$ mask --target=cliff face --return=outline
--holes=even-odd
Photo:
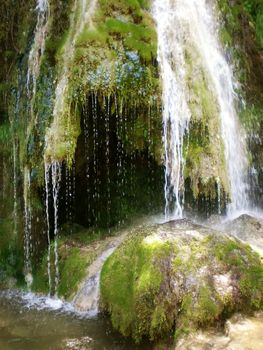
[[[44,249],[46,241],[43,228],[46,224],[45,201],[45,190],[52,194],[52,180],[45,189],[45,163],[57,163],[61,170],[59,202],[64,203],[59,210],[59,225],[73,221],[85,226],[110,227],[123,222],[135,214],[152,213],[162,208],[163,196],[162,90],[157,59],[157,38],[155,25],[151,13],[151,2],[142,0],[82,1],[39,1],[36,9],[36,1],[21,1],[18,7],[13,0],[4,0],[0,6],[0,46],[2,50],[0,80],[0,154],[2,162],[1,173],[2,217],[14,217],[14,224],[5,220],[10,232],[22,232],[27,202],[32,210],[32,236],[37,240],[39,249]],[[194,48],[189,45],[185,53],[187,64],[187,80],[192,117],[189,134],[185,141],[185,187],[187,208],[198,210],[206,215],[218,210],[218,201],[223,211],[229,196],[229,187],[224,160],[222,141],[218,135],[220,130],[218,111],[206,72]],[[263,97],[262,92],[262,6],[260,2],[219,0],[218,4],[222,18],[221,36],[227,54],[236,65],[236,74],[240,82],[240,94],[247,103],[239,106],[240,117],[247,130],[251,155],[252,182],[262,181],[262,141],[263,133],[262,110]],[[21,249],[23,239],[21,233],[18,239]],[[221,187],[218,193],[218,179]],[[257,192],[258,201],[261,194]],[[51,212],[54,205],[50,203]]]

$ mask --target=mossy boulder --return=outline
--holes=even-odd
[[[145,337],[155,341],[172,333],[176,337],[191,331],[220,323],[236,311],[247,312],[263,308],[263,267],[258,256],[249,246],[242,243],[235,238],[214,230],[195,225],[185,220],[181,220],[140,229],[133,231],[126,240],[105,263],[101,275],[101,308],[110,314],[113,326],[125,336],[132,336],[138,343]]]

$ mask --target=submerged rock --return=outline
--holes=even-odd
[[[226,324],[224,333],[214,332],[216,331],[199,332],[190,336],[186,339],[181,339],[175,349],[176,350],[204,350],[208,349],[215,350],[238,350],[242,349],[247,350],[259,350],[263,349],[263,339],[262,335],[263,331],[263,314],[260,313],[253,317],[246,318],[240,315],[236,315],[228,321]]]
[[[92,341],[93,342],[92,338],[91,338],[87,336],[87,337],[68,339],[67,339],[64,341],[62,346],[61,349],[82,350],[87,350],[92,348],[91,345]]]
[[[220,325],[232,314],[237,311],[248,312],[263,308],[263,267],[260,262],[260,258],[251,248],[240,241],[221,232],[193,224],[186,220],[179,220],[163,224],[134,230],[123,243],[104,264],[101,275],[101,307],[110,314],[113,326],[125,336],[132,336],[135,341],[140,342],[144,336],[152,340],[157,340],[174,331],[176,337],[186,334],[195,330],[213,325]]]

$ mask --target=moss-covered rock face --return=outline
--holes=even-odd
[[[58,254],[59,258],[58,262],[59,278],[59,283],[58,290],[55,292],[55,259],[54,244],[51,245],[50,250],[50,262],[51,286],[49,286],[48,265],[48,250],[33,268],[33,281],[32,290],[35,292],[54,295],[57,291],[58,296],[69,301],[73,298],[77,291],[81,282],[87,274],[88,269],[90,265],[97,257],[101,255],[106,248],[111,244],[114,238],[110,237],[106,239],[102,239],[103,234],[98,231],[84,229],[83,227],[77,225],[72,227],[66,225],[60,233],[60,238],[58,241]]]
[[[153,340],[157,340],[172,332],[176,337],[193,330],[216,324],[223,321],[235,311],[249,312],[263,307],[263,268],[258,255],[253,252],[250,247],[235,239],[215,231],[194,225],[189,222],[184,220],[134,231],[106,262],[101,273],[101,308],[110,314],[114,327],[126,336],[130,335],[138,342],[147,337]]]
[[[86,16],[83,16],[82,2],[78,1],[73,5],[71,24],[64,44],[57,53],[58,61],[57,67],[58,71],[58,81],[56,90],[53,114],[54,119],[46,136],[46,143],[45,158],[49,161],[55,160],[59,161],[66,160],[71,166],[79,134],[80,119],[78,113],[88,96],[94,92],[102,97],[112,96],[122,108],[140,106],[146,114],[150,106],[157,106],[160,94],[157,68],[154,65],[156,58],[156,35],[153,22],[147,9],[146,4],[135,1],[130,2],[123,1],[115,2],[93,1],[85,3]],[[161,145],[161,128],[153,131],[157,136],[158,148],[155,153],[159,157]],[[144,130],[149,131],[142,114],[136,116],[137,123],[144,125]],[[139,147],[139,140],[135,140],[134,144]]]
[[[65,224],[60,232],[60,237],[58,241],[58,258],[59,282],[57,292],[55,289],[56,269],[55,262],[55,249],[54,244],[51,244],[50,251],[46,250],[41,258],[40,256],[33,268],[33,278],[32,291],[43,294],[57,295],[61,298],[70,301],[78,311],[93,311],[92,308],[97,301],[94,297],[94,294],[89,295],[86,286],[86,282],[90,279],[97,279],[96,275],[99,274],[103,264],[107,257],[111,255],[113,251],[124,239],[129,229],[125,227],[112,230],[110,236],[108,230],[103,231],[98,229],[86,229],[79,225]],[[6,239],[5,245],[10,244],[9,251],[6,247],[0,255],[1,268],[0,269],[0,277],[5,276],[9,277],[14,276],[15,267],[18,270],[15,276],[20,284],[23,277],[19,275],[22,267],[17,268],[18,263],[23,264],[17,257],[12,262],[7,257],[13,248],[11,242]],[[51,285],[49,287],[48,262],[48,253],[50,253],[49,257]],[[0,230],[3,226],[7,232],[9,221],[4,224],[0,221]],[[3,283],[6,287],[8,281],[3,279]],[[0,243],[3,247],[3,238]],[[109,235],[105,238],[106,233]],[[7,261],[3,262],[6,257]]]

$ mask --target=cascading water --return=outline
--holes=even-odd
[[[59,162],[54,162],[51,164],[52,184],[53,203],[54,213],[54,249],[55,263],[54,261],[55,269],[55,295],[57,295],[58,288],[59,284],[60,273],[59,272],[59,264],[58,243],[58,218],[59,198],[59,194],[61,179],[62,172],[61,165]]]
[[[88,25],[91,21],[92,15],[95,9],[96,4],[96,0],[90,0],[92,1],[84,0],[76,0],[76,6],[79,6],[80,15],[74,26],[75,32],[69,38],[66,44],[65,52],[64,56],[63,65],[60,78],[57,85],[55,93],[55,103],[53,113],[55,123],[61,114],[65,106],[65,100],[67,96],[66,92],[68,88],[70,68],[70,64],[72,59],[74,55],[75,45],[77,40],[79,36],[83,31],[86,25]]]
[[[29,99],[29,112],[32,118],[34,118],[33,108],[36,92],[37,80],[39,73],[41,58],[44,52],[49,12],[49,5],[48,0],[38,0],[36,8],[37,14],[37,23],[35,31],[34,40],[32,47],[30,51],[28,60],[27,83],[27,92]],[[29,169],[25,166],[24,171],[24,203],[25,233],[24,240],[25,262],[25,277],[27,284],[29,290],[32,283],[32,266],[31,262],[32,240],[32,212],[30,198],[30,192],[31,182]],[[14,197],[16,197],[16,157],[17,148],[14,143],[14,153],[13,157],[14,165]],[[15,229],[16,231],[17,213],[17,203],[15,198],[14,202],[15,220]],[[29,136],[30,129],[27,132]]]
[[[32,100],[36,93],[37,80],[39,73],[41,58],[44,52],[45,48],[45,42],[47,31],[48,22],[49,14],[49,4],[48,0],[37,0],[37,4],[36,8],[37,14],[37,23],[35,31],[34,41],[31,49],[29,55],[28,64],[27,81],[27,85],[28,93]],[[32,83],[32,91],[31,88],[31,81]],[[30,108],[33,108],[32,103]]]
[[[182,217],[183,207],[183,172],[184,168],[183,145],[184,136],[187,132],[191,115],[187,88],[185,79],[187,62],[185,56],[185,51],[190,45],[196,49],[202,59],[204,68],[214,88],[214,93],[219,109],[220,114],[222,139],[224,143],[226,161],[230,186],[231,202],[228,209],[229,213],[248,208],[249,204],[247,193],[247,185],[245,177],[247,161],[244,138],[238,123],[235,107],[235,86],[232,70],[224,55],[219,42],[217,30],[217,21],[213,13],[213,9],[208,1],[204,0],[154,0],[153,14],[157,24],[158,40],[158,57],[163,83],[163,133],[165,152],[165,215],[173,214],[178,217]]]
[[[107,192],[107,226],[109,229],[110,225],[110,213],[111,203],[110,182],[110,96],[108,96],[107,99],[104,96],[104,104],[105,124],[105,131],[106,135],[105,140],[105,154],[106,162]]]
[[[16,139],[14,139],[13,142],[13,190],[14,204],[13,209],[14,227],[14,236],[16,237],[18,232],[17,228],[18,224],[18,209],[17,182],[17,150]]]
[[[91,21],[91,17],[95,9],[96,1],[80,0],[75,2],[73,12],[78,14],[78,19],[74,17],[73,30],[69,35],[68,39],[65,45],[63,64],[60,72],[57,86],[55,92],[55,100],[53,112],[54,121],[50,129],[51,134],[56,130],[57,124],[64,109],[67,96],[67,91],[69,82],[70,66],[72,60],[74,56],[74,52],[77,39],[84,29]],[[48,265],[49,287],[51,291],[50,251],[50,245],[51,241],[50,236],[49,211],[49,173],[51,167],[52,191],[54,214],[54,239],[55,273],[55,294],[57,294],[59,283],[59,266],[58,243],[58,223],[59,216],[58,205],[60,185],[62,174],[62,167],[61,163],[55,160],[45,159],[45,163],[46,199],[46,213],[48,242]],[[67,218],[71,223],[72,219],[72,208],[75,198],[75,166],[73,161],[72,170],[72,180],[69,173],[69,169],[66,170],[66,204]],[[46,135],[46,150],[49,146],[49,135]],[[44,4],[48,1],[40,1],[43,5],[38,7],[40,10],[44,8]]]
[[[184,159],[183,156],[183,138],[188,129],[188,125],[191,117],[187,102],[187,90],[185,84],[185,67],[184,52],[183,48],[185,35],[183,24],[180,19],[181,12],[179,6],[182,1],[168,0],[156,0],[154,3],[154,17],[157,23],[158,45],[158,58],[160,66],[163,83],[163,135],[165,151],[165,215],[167,219],[171,215],[178,217],[182,217],[183,212],[182,203],[182,194]]]
[[[31,259],[32,251],[32,213],[30,193],[31,183],[31,176],[30,171],[26,166],[24,169],[24,184],[23,188],[24,192],[24,268],[25,282],[26,280],[28,290],[30,290],[33,281],[32,272],[32,263]]]
[[[97,100],[97,96],[95,93],[92,97],[92,116],[93,138],[93,173],[95,174],[94,179],[94,185],[93,200],[94,204],[93,211],[93,216],[95,220],[95,226],[99,225],[98,224],[98,202],[99,198],[98,181],[97,175],[98,173],[98,117]]]
[[[50,168],[51,168],[50,164],[46,164],[45,162],[45,189],[46,195],[45,199],[46,209],[46,213],[47,233],[48,252],[47,259],[47,270],[48,274],[49,290],[49,294],[51,294],[51,281],[52,283],[51,276],[51,247],[50,228],[49,208],[49,193],[50,173]]]
[[[220,178],[216,178],[217,190],[218,206],[218,214],[221,215],[221,187]]]
[[[122,113],[119,113],[119,108],[116,94],[115,96],[115,100],[116,118],[116,125],[117,145],[117,162],[116,166],[117,170],[117,190],[119,198],[119,212],[122,212],[122,205],[124,196],[122,183],[123,179],[123,173],[122,175],[123,167],[123,145],[121,141],[122,139],[122,124],[123,126],[122,119]],[[121,220],[119,220],[119,225],[121,224]]]

